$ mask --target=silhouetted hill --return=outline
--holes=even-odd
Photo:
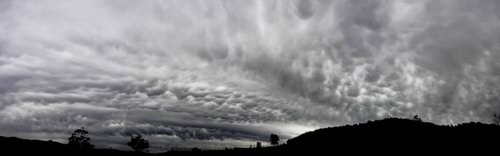
[[[0,137],[0,148],[3,153],[17,153],[14,155],[23,155],[35,153],[41,155],[175,155],[279,155],[288,154],[292,155],[301,154],[320,153],[343,154],[363,154],[368,152],[371,154],[425,154],[474,152],[474,154],[482,153],[497,152],[500,139],[500,126],[490,124],[476,123],[467,123],[454,126],[447,126],[437,125],[430,123],[406,119],[389,118],[377,121],[371,121],[366,123],[319,129],[314,131],[308,132],[287,141],[287,143],[272,147],[254,148],[239,148],[224,150],[220,150],[202,151],[198,150],[192,151],[182,151],[153,154],[143,154],[134,152],[105,149],[100,149],[85,151],[72,148],[65,144],[48,141],[28,140],[10,137]]]
[[[208,151],[200,152],[199,155],[286,155],[330,154],[333,155],[338,154],[342,155],[353,154],[396,154],[400,155],[415,154],[463,154],[496,153],[499,148],[500,134],[500,126],[490,124],[476,123],[467,123],[454,126],[438,125],[431,123],[408,119],[390,118],[359,124],[319,129],[314,131],[308,132],[287,141],[287,143],[279,146],[259,149],[240,149],[224,151]],[[183,154],[189,154],[198,155],[194,153],[184,152]],[[182,155],[181,152],[175,155]]]
[[[333,150],[346,152],[352,149],[360,149],[350,151],[353,153],[372,151],[397,150],[402,151],[447,151],[451,152],[459,150],[465,150],[469,151],[478,150],[485,151],[490,150],[495,152],[499,145],[497,143],[500,139],[500,126],[488,124],[476,123],[467,123],[454,126],[443,126],[430,123],[406,119],[390,118],[382,120],[366,122],[368,123],[337,127],[325,128],[306,133],[292,139],[288,140],[287,145],[290,150]]]

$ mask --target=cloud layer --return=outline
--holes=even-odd
[[[210,148],[221,148],[227,146],[248,146],[258,140],[265,141],[270,133],[276,133],[286,139],[315,128],[342,124],[355,123],[392,116],[404,117],[419,114],[425,120],[440,124],[474,121],[488,122],[492,113],[500,110],[500,2],[493,0],[448,0],[438,1],[384,0],[374,1],[356,0],[236,1],[88,0],[76,1],[52,0],[41,1],[29,0],[25,1],[3,0],[0,5],[0,132],[5,135],[64,141],[74,129],[84,126],[90,130],[96,144],[122,148],[130,135],[141,133],[150,137],[157,151],[176,146],[202,146]]]

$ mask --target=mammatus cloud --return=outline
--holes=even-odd
[[[440,124],[458,123],[472,121],[489,122],[490,115],[500,109],[500,2],[493,0],[396,1],[392,0],[367,1],[363,0],[233,1],[171,1],[153,0],[149,1],[97,0],[74,1],[54,0],[37,1],[33,0],[22,1],[5,0],[0,3],[0,132],[5,135],[64,141],[72,130],[84,126],[91,131],[95,144],[122,148],[130,135],[141,133],[150,138],[156,151],[176,146],[203,146],[209,148],[221,148],[227,146],[248,146],[256,141],[265,141],[270,133],[276,133],[286,139],[319,127],[361,122],[392,116],[408,116],[419,114],[425,120]]]

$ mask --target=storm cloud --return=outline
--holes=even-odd
[[[176,1],[150,0],[145,1],[123,0],[27,0],[23,1],[3,0],[0,4],[0,131],[2,135],[41,139],[51,139],[64,142],[74,128],[85,127],[91,132],[93,140],[97,145],[121,148],[131,135],[140,133],[151,139],[155,150],[164,150],[174,146],[220,148],[231,146],[248,146],[257,141],[267,141],[269,133],[277,133],[285,140],[314,128],[356,123],[393,116],[406,117],[419,114],[423,120],[441,124],[453,124],[472,121],[489,122],[492,113],[500,111],[500,1],[494,0],[376,0],[302,0],[282,1],[266,0],[244,1],[180,0]]]

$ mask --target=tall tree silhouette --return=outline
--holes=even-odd
[[[270,137],[270,141],[271,145],[278,145],[279,143],[279,136],[275,134],[271,134]]]
[[[88,135],[88,131],[85,130],[83,126],[82,128],[76,130],[72,133],[71,137],[68,138],[68,143],[70,146],[82,149],[93,149],[94,147],[94,145],[90,144],[90,138],[86,136]]]
[[[148,151],[146,150],[150,147],[149,145],[149,141],[145,139],[140,135],[135,135],[137,136],[132,136],[130,140],[130,141],[126,144],[133,149],[138,152],[143,152]]]

